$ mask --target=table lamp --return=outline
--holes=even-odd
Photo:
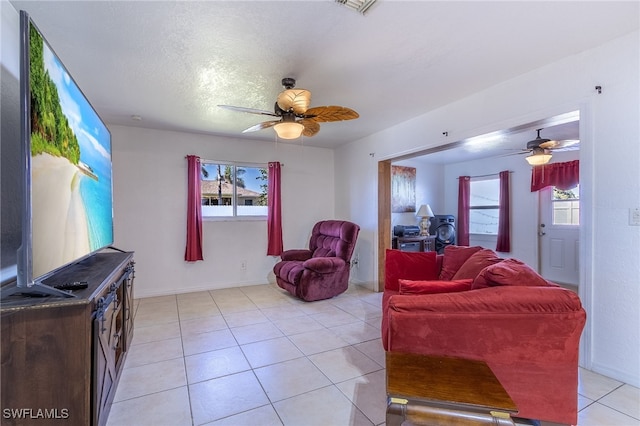
[[[420,226],[421,231],[420,234],[422,236],[428,236],[429,234],[430,222],[429,218],[434,216],[433,212],[428,204],[426,205],[421,205],[416,215],[417,217],[421,217]]]

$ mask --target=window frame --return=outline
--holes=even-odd
[[[205,198],[203,193],[201,183],[200,193],[202,217],[203,221],[267,221],[268,198],[267,205],[258,207],[264,207],[264,214],[238,214],[238,207],[251,207],[244,204],[238,205],[238,187],[235,182],[237,182],[236,178],[238,169],[263,169],[268,173],[268,163],[253,163],[229,161],[209,160],[201,159],[201,167],[208,165],[213,165],[228,166],[232,168],[231,174],[233,183],[231,183],[232,188],[231,201],[231,215],[215,215],[207,214],[207,207],[211,207],[211,204],[205,205],[203,201]]]
[[[483,178],[471,178],[470,186],[469,191],[470,191],[469,212],[469,235],[480,236],[497,237],[498,234],[499,224],[500,202],[499,197],[500,185],[500,181],[499,177],[487,177]],[[476,182],[484,182],[486,181],[495,181],[496,186],[498,191],[497,196],[498,200],[496,205],[472,205],[473,183]],[[471,216],[473,211],[481,211],[484,210],[493,210],[497,211],[498,220],[495,227],[495,232],[484,232],[486,233],[473,232],[471,229]]]

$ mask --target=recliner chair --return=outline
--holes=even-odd
[[[281,261],[274,266],[274,272],[278,286],[288,291],[292,294],[306,301],[313,301],[331,298],[340,294],[347,290],[350,270],[350,261],[353,253],[360,228],[355,224],[347,221],[333,220],[327,220],[316,223],[312,231],[309,244],[309,249],[296,249],[284,251],[281,255]]]

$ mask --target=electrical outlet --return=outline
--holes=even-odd
[[[634,226],[640,226],[640,208],[631,208],[629,214],[629,225]]]
[[[352,261],[352,266],[356,266],[354,267],[359,268],[359,255],[360,254],[356,253]]]
[[[247,267],[247,263],[246,260],[242,260],[240,265],[242,270],[245,271],[246,271]]]

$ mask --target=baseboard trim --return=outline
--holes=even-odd
[[[135,290],[135,299],[141,299],[145,298],[166,296],[191,293],[206,291],[211,291],[232,288],[239,288],[260,285],[271,285],[272,283],[261,281],[247,281],[249,282],[220,284],[213,286],[208,285],[178,289],[162,291],[153,291],[149,292],[145,291],[140,291],[137,287]]]

